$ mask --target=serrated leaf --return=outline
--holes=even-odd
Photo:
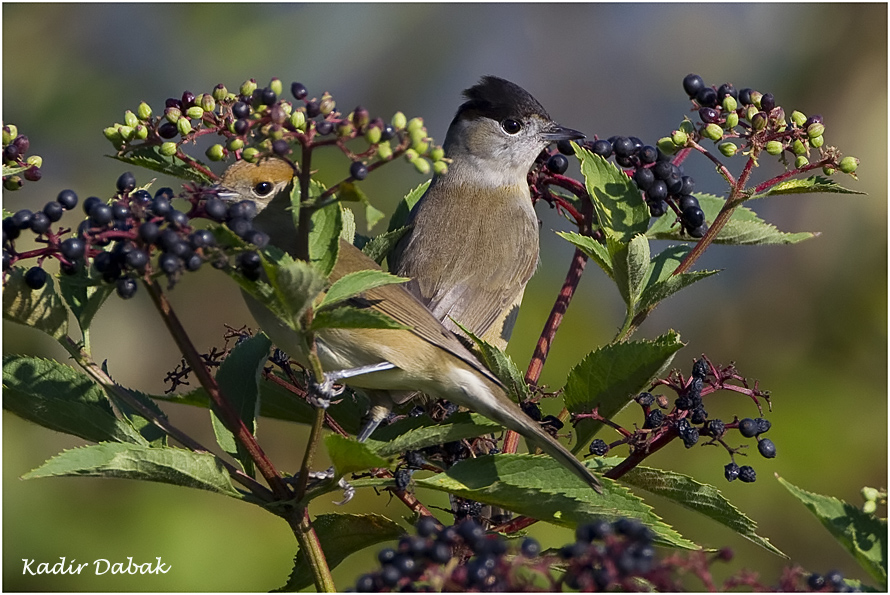
[[[649,506],[625,487],[607,478],[602,479],[603,495],[598,494],[573,473],[548,456],[501,453],[496,455],[487,455],[461,461],[446,471],[434,476],[415,480],[416,487],[424,487],[512,510],[517,513],[561,526],[572,527],[600,518],[615,519],[622,516],[639,519],[653,531],[656,541],[664,545],[690,549],[699,549],[695,544],[687,540],[660,519]]]
[[[157,482],[205,490],[240,499],[244,497],[233,485],[226,469],[214,455],[167,447],[158,448],[132,444],[103,443],[64,451],[37,468],[23,475],[21,479],[32,479],[57,476],[85,476],[133,479]]]
[[[89,281],[85,272],[75,276],[64,275],[58,278],[60,293],[66,304],[75,316],[82,333],[88,330],[94,317],[100,308],[114,291],[114,285]]]
[[[126,154],[107,156],[119,161],[139,167],[145,168],[156,172],[205,185],[212,185],[215,181],[194,167],[178,160],[171,156],[160,155],[160,145],[141,145],[129,149]],[[195,159],[196,164],[203,166],[203,171],[210,171],[206,165]]]
[[[708,277],[720,271],[696,271],[670,276],[663,280],[647,286],[643,292],[636,307],[636,312],[655,306],[668,297],[697,281]]]
[[[96,384],[86,375],[57,361],[17,355],[8,355],[3,358],[3,407],[20,417],[52,430],[74,435],[93,442],[114,441],[138,444],[147,444],[146,440],[126,421],[117,418],[101,387]]]
[[[373,468],[389,468],[390,463],[387,459],[372,451],[368,445],[337,434],[330,434],[325,437],[325,446],[335,468],[338,478],[353,473]]]
[[[602,347],[590,353],[569,372],[564,389],[564,403],[571,413],[588,412],[597,407],[600,414],[607,419],[612,417],[626,405],[632,397],[646,387],[651,380],[669,366],[675,353],[684,345],[675,331],[670,331],[652,341],[646,340],[613,344]],[[576,453],[582,450],[593,436],[602,428],[602,424],[586,418],[576,425],[577,441],[572,450]]]
[[[497,347],[478,337],[457,321],[452,320],[475,344],[482,361],[489,370],[494,373],[507,389],[509,395],[515,402],[523,402],[531,396],[523,374],[513,361],[511,357]]]
[[[807,507],[834,537],[880,585],[884,590],[887,586],[887,546],[888,532],[886,519],[880,519],[836,498],[807,491],[777,476],[780,483],[803,504]]]
[[[356,328],[389,329],[400,330],[411,328],[396,321],[385,313],[365,308],[356,308],[349,305],[316,311],[311,327],[312,332],[328,328]]]
[[[427,190],[432,180],[427,180],[410,191],[400,202],[396,208],[389,222],[388,231],[390,232],[406,226],[411,211]]]
[[[625,244],[607,237],[607,248],[610,253],[613,266],[613,278],[629,311],[634,311],[637,302],[649,272],[650,256],[648,240],[641,234],[633,237],[629,243]]]
[[[341,229],[340,238],[349,243],[353,244],[356,234],[356,227],[355,216],[352,210],[346,207],[341,206],[342,222],[342,227]]]
[[[600,267],[610,278],[614,278],[612,257],[608,250],[603,244],[588,236],[584,236],[574,232],[556,232],[556,234],[571,243],[582,251]]]
[[[260,333],[238,343],[222,363],[216,375],[216,380],[223,395],[252,434],[256,435],[256,418],[259,407],[259,388],[260,374],[269,354],[271,342],[266,335]],[[223,422],[215,406],[212,409],[212,424],[217,442],[224,451],[241,463],[242,467],[248,475],[254,476],[253,460],[250,455]]]
[[[230,273],[244,290],[265,306],[293,330],[301,332],[301,318],[327,284],[326,280],[311,264],[291,258],[288,254],[281,254],[277,261],[269,260],[267,251],[262,256],[262,264],[270,283],[248,280],[236,272]]]
[[[408,227],[401,227],[381,234],[369,240],[360,248],[367,256],[379,264],[389,255],[401,239],[411,229]]]
[[[606,232],[610,232],[623,243],[628,243],[635,235],[645,233],[651,218],[647,207],[639,190],[629,177],[608,161],[586,149],[574,144],[576,155],[579,159],[581,171],[585,179],[585,186],[592,199],[598,223]]]
[[[405,534],[404,530],[395,522],[383,516],[375,514],[324,514],[312,521],[312,525],[317,535],[322,549],[325,553],[325,559],[329,568],[335,568],[350,555],[368,547],[387,541],[395,540]],[[313,584],[313,576],[305,557],[298,552],[294,560],[294,565],[287,583],[276,592],[291,592],[301,590]]]
[[[761,194],[754,195],[749,199],[756,199],[779,195],[813,193],[827,193],[850,194],[865,195],[866,192],[856,191],[842,187],[834,180],[819,175],[815,175],[805,179],[791,179],[777,184]]]
[[[333,203],[315,211],[311,215],[312,226],[309,235],[309,248],[310,262],[325,276],[329,275],[335,264],[338,256],[340,235],[343,223],[340,203]]]
[[[3,309],[3,318],[10,321],[37,329],[58,340],[67,335],[68,329],[68,311],[59,295],[55,292],[55,287],[52,277],[48,277],[45,285],[40,290],[33,290],[24,283],[24,269],[14,266],[9,272],[2,291]]]
[[[394,423],[378,429],[366,443],[373,452],[385,457],[396,455],[409,450],[416,450],[428,447],[503,431],[503,426],[478,414],[467,412],[451,414],[444,422],[435,422],[427,415],[416,417],[406,417]]]
[[[725,526],[752,542],[777,555],[788,557],[766,539],[756,534],[757,524],[740,511],[715,487],[701,483],[690,477],[672,471],[637,466],[621,477],[621,482],[644,490],[672,501],[688,509],[701,514]],[[615,458],[598,458],[597,462],[607,464],[618,464],[621,459]]]
[[[758,245],[793,244],[817,236],[819,232],[801,232],[791,233],[783,232],[757,216],[755,212],[744,206],[736,207],[730,219],[714,240],[717,244],[738,245]],[[656,221],[645,234],[651,239],[692,241],[688,235],[680,235],[680,225],[673,225],[674,217],[660,217]],[[722,198],[711,195],[696,194],[707,221],[712,222],[722,208],[725,202]]]
[[[399,284],[409,281],[407,277],[399,277],[383,271],[369,269],[355,272],[345,275],[332,284],[323,299],[318,308],[328,307],[358,295],[364,291],[389,284]]]

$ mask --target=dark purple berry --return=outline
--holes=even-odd
[[[367,177],[368,173],[368,169],[366,165],[360,161],[354,161],[350,166],[349,172],[351,177],[359,181],[363,180]]]
[[[644,145],[638,149],[638,156],[642,164],[651,164],[656,162],[658,155],[658,150],[654,147],[650,145]]]
[[[832,570],[825,574],[824,578],[826,583],[834,588],[835,591],[839,590],[840,588],[844,586],[844,580],[842,574],[836,570]]]
[[[422,516],[418,521],[416,525],[417,534],[422,537],[433,537],[439,532],[439,523],[433,516]]]
[[[266,247],[268,244],[270,239],[267,233],[255,229],[251,229],[243,235],[243,239],[247,242],[261,249]]]
[[[633,154],[635,148],[633,141],[626,137],[618,137],[613,144],[613,150],[617,158],[618,157],[628,157]]]
[[[71,189],[67,189],[61,191],[57,197],[56,200],[64,209],[69,210],[73,209],[76,205],[78,200],[77,196]]]
[[[267,87],[262,89],[261,96],[261,101],[263,105],[269,106],[273,105],[277,100],[277,95],[271,88]]]
[[[283,157],[290,153],[291,151],[289,143],[283,139],[278,139],[272,143],[272,150],[275,154]]]
[[[172,275],[182,268],[183,264],[182,259],[175,255],[170,253],[162,253],[158,260],[158,264],[162,272],[168,275]]]
[[[724,83],[717,89],[718,102],[722,102],[724,98],[728,95],[734,98],[734,99],[738,99],[739,94],[731,83]]]
[[[738,428],[743,437],[749,438],[753,437],[757,434],[758,428],[758,424],[753,419],[749,418],[745,418],[739,421]]]
[[[237,217],[228,220],[226,224],[233,233],[242,238],[247,233],[252,230],[252,226],[251,222],[243,218]]]
[[[233,128],[236,135],[242,136],[246,134],[250,128],[250,124],[248,120],[243,118],[240,118],[234,121]]]
[[[134,175],[130,172],[125,172],[120,175],[116,182],[117,191],[121,193],[126,193],[131,191],[135,188],[136,184],[136,180]]]
[[[682,212],[685,208],[693,207],[700,208],[699,202],[697,198],[691,195],[687,194],[680,194],[678,201],[678,206]]]
[[[116,202],[111,205],[112,214],[112,218],[117,222],[123,223],[129,218],[131,214],[130,210],[128,206],[122,202]]]
[[[102,226],[111,222],[113,218],[111,206],[101,203],[94,206],[90,211],[89,218],[91,223],[95,226]]]
[[[640,168],[635,171],[633,177],[634,181],[640,190],[645,191],[649,189],[655,180],[655,178],[650,168]]]
[[[615,160],[617,164],[621,167],[626,168],[631,168],[636,167],[639,163],[639,159],[634,155],[630,156],[616,156]]]
[[[715,90],[709,87],[704,87],[695,95],[696,102],[703,107],[717,107],[717,94]]]
[[[65,259],[69,261],[74,261],[83,257],[85,253],[86,245],[84,241],[78,238],[69,238],[60,243],[60,252]]]
[[[356,592],[374,592],[376,588],[374,576],[371,574],[364,574],[358,578],[355,588]]]
[[[3,249],[2,254],[2,270],[7,272],[12,265],[12,257],[10,253]]]
[[[803,126],[804,130],[808,129],[810,125],[817,123],[824,124],[823,117],[817,114],[807,118]]]
[[[768,458],[774,458],[777,453],[775,444],[771,440],[767,438],[763,438],[758,441],[758,450],[763,457]]]
[[[83,203],[83,210],[88,217],[91,213],[92,209],[97,206],[103,204],[103,202],[99,197],[91,196],[86,199]]]
[[[720,118],[719,113],[714,108],[710,107],[701,107],[699,110],[699,116],[702,121],[706,123],[714,123],[719,122]]]
[[[825,578],[818,574],[811,574],[807,580],[807,584],[809,588],[813,591],[820,591],[824,588],[826,583]]]
[[[211,219],[218,222],[221,222],[225,220],[228,212],[228,206],[224,201],[214,198],[210,198],[204,204],[205,214]]]
[[[749,483],[756,481],[756,473],[754,469],[750,466],[745,466],[739,467],[739,478],[742,482]]]
[[[156,223],[148,221],[141,224],[138,229],[138,235],[144,244],[153,244],[158,239],[160,232],[159,226]]]
[[[655,399],[654,395],[649,392],[643,392],[635,397],[635,401],[640,405],[644,407],[649,407],[654,403]]]
[[[538,404],[530,401],[526,401],[520,405],[523,412],[535,421],[540,422],[543,416],[540,408]]]
[[[594,439],[591,443],[589,449],[590,454],[597,456],[603,456],[608,453],[609,449],[608,444],[604,441],[600,439]]]
[[[432,562],[440,564],[445,564],[452,558],[452,548],[448,545],[440,541],[436,541],[427,550],[426,555]]]
[[[691,238],[701,238],[707,233],[708,227],[705,223],[700,226],[692,229],[687,229],[687,232]]]
[[[649,412],[644,423],[644,429],[655,429],[662,426],[665,417],[663,412],[658,409]]]
[[[307,118],[314,118],[320,114],[320,105],[318,101],[310,101],[306,103],[306,112]]]
[[[558,153],[556,153],[547,160],[546,166],[551,172],[559,175],[564,174],[567,170],[569,162],[565,155]]]
[[[682,178],[679,173],[675,171],[670,174],[664,181],[669,195],[676,195],[680,193],[683,185]]]
[[[694,191],[695,183],[694,179],[689,176],[682,176],[683,185],[680,191],[681,195],[682,194],[690,195]]]
[[[4,160],[12,162],[16,161],[20,155],[20,151],[13,143],[3,149],[3,154]]]
[[[157,132],[159,136],[164,139],[171,139],[180,134],[176,125],[170,122],[165,122],[159,125]]]
[[[658,161],[650,168],[656,180],[666,180],[670,176],[673,171],[674,167],[670,162],[666,161]]]
[[[24,278],[25,283],[30,289],[35,290],[41,289],[46,283],[48,275],[42,268],[36,266],[31,268],[25,273]]]
[[[256,215],[256,205],[253,201],[247,200],[242,200],[228,206],[227,217],[229,220],[238,219],[252,220]]]
[[[291,86],[291,92],[295,99],[300,100],[304,99],[308,94],[307,88],[302,83],[298,82],[293,82]]]
[[[607,140],[600,139],[594,142],[591,147],[591,151],[595,154],[600,156],[604,158],[608,158],[612,155],[613,149],[612,144]]]
[[[589,545],[579,541],[573,543],[562,546],[559,551],[560,557],[565,560],[571,560],[582,557],[586,552]]]
[[[542,426],[544,426],[545,431],[550,431],[548,432],[554,433],[563,428],[564,424],[558,417],[551,415],[546,415],[541,421]]]
[[[316,124],[316,130],[318,134],[324,136],[330,134],[333,130],[333,123],[326,120],[322,120]]]
[[[770,112],[775,108],[776,104],[774,96],[770,93],[762,94],[761,101],[761,109],[768,114]]]
[[[381,132],[381,140],[384,141],[391,140],[395,135],[395,128],[391,124],[387,124],[382,127]]]
[[[157,195],[152,200],[150,207],[151,212],[154,216],[161,217],[166,217],[167,215],[172,209],[169,199],[163,195]]]
[[[694,424],[703,424],[707,418],[707,412],[703,407],[699,406],[694,408],[690,417],[691,422]]]
[[[753,89],[749,88],[744,88],[739,91],[738,96],[738,100],[741,105],[746,106],[753,104],[751,96]]]
[[[246,102],[238,101],[233,104],[232,109],[232,115],[237,119],[243,119],[247,118],[250,114],[250,106]]]
[[[722,436],[725,432],[725,425],[723,421],[718,419],[714,419],[707,422],[705,429],[705,434],[716,438]]]
[[[133,249],[126,254],[125,263],[129,268],[142,272],[148,263],[149,258],[145,251],[138,249]]]
[[[43,209],[42,213],[46,216],[49,222],[56,222],[60,220],[64,212],[64,207],[60,203],[52,201],[46,204]]]
[[[134,296],[137,290],[137,284],[136,280],[128,276],[119,278],[116,282],[116,291],[119,297],[123,299],[128,299]]]
[[[236,264],[242,271],[251,270],[258,270],[261,265],[261,259],[258,253],[250,251],[240,253],[236,259]]]
[[[732,462],[724,466],[724,475],[727,481],[731,482],[738,478],[740,473],[740,467],[736,463]]]
[[[40,211],[33,214],[30,223],[30,229],[36,234],[43,234],[48,230],[51,224],[51,220],[44,212]],[[58,206],[57,203],[49,203],[56,205]]]
[[[767,419],[763,418],[757,418],[754,420],[757,424],[757,435],[767,432],[771,428],[771,423]]]
[[[704,214],[701,208],[693,206],[690,206],[683,210],[681,216],[688,229],[696,229],[704,223]]]
[[[646,191],[647,201],[651,204],[657,203],[665,200],[668,195],[668,191],[666,183],[664,181],[656,179]]]
[[[30,144],[28,137],[24,135],[19,135],[11,142],[18,149],[20,154],[24,154],[28,151]]]
[[[392,587],[396,586],[403,576],[398,570],[391,565],[385,565],[380,572],[380,578],[383,584],[388,587]]]
[[[471,547],[474,547],[476,542],[482,539],[485,534],[484,529],[474,520],[470,519],[461,523],[457,528],[458,535]]]
[[[21,209],[13,214],[11,217],[11,225],[20,230],[24,230],[29,228],[34,215],[29,209]]]
[[[559,140],[556,145],[557,149],[560,153],[564,155],[571,156],[575,154],[574,149],[572,146],[571,141],[567,140]]]
[[[42,172],[37,166],[33,166],[24,171],[23,176],[26,180],[33,182],[39,181],[42,177]]]
[[[193,106],[196,98],[195,94],[190,91],[184,91],[181,98],[181,109],[187,109]]]
[[[207,246],[211,246],[215,244],[215,239],[212,233],[206,229],[201,229],[193,232],[189,237],[189,242],[192,248],[195,249],[201,248]]]
[[[683,80],[683,88],[684,90],[690,98],[694,98],[706,86],[701,76],[694,74],[688,74]]]

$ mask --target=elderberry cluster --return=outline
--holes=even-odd
[[[42,164],[42,157],[35,155],[26,155],[30,147],[30,142],[27,136],[18,133],[17,127],[13,124],[2,125],[3,188],[11,192],[19,189],[23,186],[24,180],[35,182],[40,180],[42,176],[41,168]]]
[[[678,437],[687,449],[697,445],[703,436],[708,440],[703,445],[721,444],[730,454],[732,461],[724,467],[724,475],[728,482],[738,479],[746,483],[755,482],[756,471],[749,465],[739,466],[734,459],[740,448],[731,448],[724,440],[727,430],[737,429],[744,438],[756,438],[758,451],[765,458],[774,458],[778,452],[772,440],[761,436],[771,428],[771,423],[763,417],[738,419],[728,422],[718,419],[708,419],[709,415],[704,405],[703,396],[728,387],[739,392],[746,394],[757,403],[758,397],[768,398],[768,393],[747,386],[747,382],[737,374],[734,367],[717,368],[704,356],[694,362],[690,376],[686,379],[676,370],[666,379],[657,380],[652,387],[664,385],[678,393],[671,409],[668,400],[664,395],[656,395],[648,391],[640,393],[634,400],[641,406],[645,418],[642,428],[611,444],[597,438],[590,443],[589,451],[592,456],[604,456],[612,449],[625,443],[636,449],[647,449],[657,440],[670,440]],[[740,382],[741,386],[732,384],[728,381]]]
[[[48,276],[42,265],[49,259],[58,259],[62,275],[82,275],[97,283],[102,282],[114,285],[119,296],[125,299],[132,297],[138,288],[137,279],[163,273],[172,285],[184,272],[197,271],[207,261],[217,268],[228,266],[228,255],[211,231],[194,227],[194,219],[205,218],[224,223],[239,237],[260,249],[268,243],[268,236],[252,228],[251,221],[256,214],[255,203],[246,200],[229,205],[216,197],[212,190],[202,192],[195,189],[186,196],[188,210],[176,209],[171,202],[176,197],[171,188],[161,188],[153,195],[143,188],[137,188],[134,174],[125,171],[117,180],[115,196],[108,202],[92,195],[83,201],[82,208],[86,217],[73,233],[62,227],[52,230],[52,224],[59,221],[64,211],[75,209],[79,197],[71,190],[64,190],[40,211],[21,210],[3,219],[3,273],[19,261],[35,257],[38,262],[24,273],[25,284],[36,291],[46,284]],[[258,275],[259,257],[255,251],[239,250],[236,259],[237,265],[246,276]],[[46,247],[24,252],[17,251],[15,241],[25,230],[36,234],[36,241]]]

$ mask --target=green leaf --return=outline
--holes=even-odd
[[[688,509],[701,514],[732,530],[752,542],[777,555],[788,557],[766,539],[756,534],[757,524],[741,512],[720,493],[715,487],[701,483],[688,476],[666,470],[637,466],[621,477],[621,483],[640,488],[658,496],[668,499]],[[599,464],[617,465],[622,459],[609,457],[596,459]]]
[[[495,346],[478,337],[457,321],[452,320],[475,344],[483,362],[487,368],[497,376],[507,389],[508,394],[515,402],[523,402],[531,396],[523,375],[510,356]]]
[[[612,257],[608,249],[602,244],[591,237],[578,234],[574,232],[556,232],[556,234],[571,243],[583,252],[598,265],[610,278],[614,278],[614,267],[612,261]]]
[[[805,179],[793,179],[782,182],[772,187],[763,193],[751,196],[749,200],[763,198],[770,196],[793,194],[818,193],[827,193],[850,194],[865,195],[865,192],[851,190],[840,186],[836,181],[819,175],[815,175]]]
[[[88,330],[94,317],[100,308],[115,290],[113,285],[90,280],[84,271],[74,276],[65,275],[58,277],[60,293],[66,304],[75,317],[83,334]]]
[[[339,195],[341,200],[362,203],[365,208],[365,215],[367,230],[370,231],[385,215],[383,212],[373,206],[370,202],[367,196],[356,183],[350,182],[340,184]]]
[[[325,437],[325,446],[334,465],[338,477],[342,477],[348,474],[373,468],[389,468],[391,463],[387,459],[372,451],[368,445],[337,434],[330,434]]]
[[[214,455],[167,447],[157,448],[132,444],[103,443],[64,451],[37,468],[23,475],[22,480],[58,476],[85,476],[133,479],[158,482],[205,490],[240,499],[244,497],[233,485],[226,469]]]
[[[564,389],[565,405],[571,413],[588,412],[597,407],[601,416],[608,419],[617,413],[656,376],[668,367],[675,353],[684,345],[675,331],[670,331],[652,341],[646,340],[613,344],[602,347],[590,353],[570,371]],[[602,427],[601,423],[585,418],[576,425],[577,441],[572,452],[579,453]]]
[[[269,354],[271,342],[266,335],[260,333],[238,343],[222,363],[216,375],[216,380],[223,395],[252,434],[256,435],[256,418],[259,407],[259,387],[260,375]],[[224,451],[240,462],[246,473],[253,476],[254,470],[253,461],[249,453],[222,421],[215,405],[212,409],[212,423],[217,442]]]
[[[760,218],[749,208],[742,206],[735,209],[731,218],[717,236],[714,243],[732,245],[758,245],[793,244],[817,236],[819,232],[803,232],[791,233],[783,232]],[[674,217],[662,217],[657,219],[646,234],[651,239],[692,241],[688,235],[680,235],[680,225],[672,226]],[[708,222],[712,222],[722,208],[725,202],[722,198],[711,195],[696,194],[698,200]]]
[[[401,239],[411,229],[408,227],[401,227],[381,234],[371,239],[361,247],[362,251],[369,257],[379,264],[389,255]]]
[[[52,430],[74,435],[93,442],[112,441],[140,444],[148,443],[127,421],[117,418],[101,387],[96,384],[87,376],[64,364],[51,360],[15,355],[8,355],[3,358],[3,408],[25,419]]]
[[[802,489],[778,476],[779,482],[793,495],[810,510],[823,525],[834,537],[880,585],[884,591],[887,587],[887,545],[888,533],[886,520],[864,512],[840,499],[811,492]]]
[[[301,318],[327,284],[326,279],[310,264],[293,258],[286,254],[281,254],[277,261],[270,260],[268,250],[262,254],[262,263],[270,283],[249,281],[238,273],[230,273],[246,291],[269,309],[294,331],[301,332]]]
[[[607,478],[602,478],[603,494],[597,494],[582,480],[547,455],[505,454],[487,455],[461,461],[442,473],[429,477],[415,480],[415,485],[448,493],[508,509],[520,514],[561,526],[574,527],[601,517],[616,519],[621,516],[639,519],[654,532],[656,541],[664,545],[698,550],[695,544],[687,540],[660,519],[649,506],[625,487]]]
[[[125,154],[107,156],[119,161],[178,178],[206,185],[212,185],[215,181],[194,167],[173,157],[161,155],[159,151],[161,145],[142,145],[131,149]],[[195,159],[197,164],[203,167],[205,171],[210,171],[208,167]]]
[[[375,514],[325,514],[317,517],[312,523],[325,556],[328,567],[334,569],[350,555],[368,547],[399,538],[406,533],[397,523],[383,516]],[[286,585],[276,590],[280,592],[292,592],[301,590],[313,585],[313,576],[305,557],[298,552],[294,560],[294,566]]]
[[[720,271],[697,271],[671,276],[664,280],[647,286],[640,297],[639,302],[636,307],[636,312],[655,306],[668,297],[697,281],[708,277]]]
[[[326,277],[333,269],[336,262],[339,250],[339,243],[343,222],[340,203],[333,203],[315,211],[311,215],[312,226],[309,235],[309,248],[310,262]]]
[[[133,427],[145,440],[150,446],[167,446],[167,435],[163,430],[141,414],[126,401],[118,397],[114,390],[105,390],[106,396],[127,419]],[[141,403],[143,407],[153,412],[157,419],[167,419],[167,416],[149,396],[133,389],[125,389],[130,396]]]
[[[341,207],[342,221],[342,227],[340,235],[340,238],[349,243],[353,244],[356,234],[356,227],[355,216],[352,210],[346,207]]]
[[[581,171],[585,178],[585,184],[593,202],[597,220],[606,233],[610,234],[623,243],[628,243],[635,235],[645,233],[651,218],[647,207],[639,190],[629,177],[608,161],[574,143],[575,150],[580,162]]]
[[[387,457],[399,454],[409,450],[415,450],[503,431],[503,426],[478,414],[467,412],[459,412],[448,417],[446,421],[438,423],[426,415],[417,417],[406,417],[394,423],[378,429],[366,443],[371,450],[381,456]]]
[[[310,330],[316,331],[328,328],[358,328],[389,329],[400,330],[411,328],[396,321],[385,313],[365,308],[356,308],[349,305],[316,311]]]
[[[68,329],[68,312],[62,300],[56,292],[52,277],[48,277],[46,284],[40,290],[33,290],[26,285],[24,281],[25,270],[19,267],[13,267],[9,272],[2,291],[3,309],[3,318],[10,321],[35,328],[58,340],[67,335]]]
[[[607,237],[607,244],[613,265],[613,278],[623,299],[624,299],[629,311],[634,311],[637,302],[650,270],[650,254],[648,240],[641,234],[636,236],[627,244],[622,244]]]
[[[428,180],[413,189],[404,197],[395,210],[389,222],[388,231],[390,232],[406,226],[411,211],[427,190],[432,180]]]
[[[369,269],[355,272],[345,275],[332,284],[322,301],[318,306],[319,309],[333,305],[358,295],[364,291],[389,284],[397,284],[407,282],[409,278],[396,276],[383,271]]]

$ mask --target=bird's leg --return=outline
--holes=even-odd
[[[342,370],[324,373],[324,380],[320,383],[316,382],[312,377],[309,382],[310,401],[314,406],[327,409],[333,397],[337,396],[342,390],[334,390],[334,384],[341,380],[375,372],[389,370],[395,368],[395,365],[388,362],[380,362],[380,363]]]

